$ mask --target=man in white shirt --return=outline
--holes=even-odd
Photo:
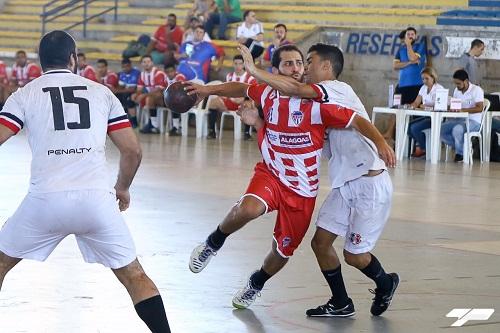
[[[480,127],[484,103],[484,92],[482,88],[469,82],[469,78],[467,72],[462,69],[456,71],[453,76],[453,80],[456,86],[453,95],[454,98],[459,98],[462,102],[462,108],[460,111],[469,113],[469,131],[478,131]],[[466,133],[466,123],[465,119],[457,119],[455,120],[449,120],[442,124],[441,129],[441,141],[447,145],[452,146],[455,151],[455,162],[462,162],[463,160],[464,134]]]
[[[389,217],[392,198],[392,184],[384,161],[381,159],[374,143],[353,129],[334,130],[330,128],[323,152],[329,159],[329,173],[332,184],[332,190],[322,206],[318,217],[316,232],[311,243],[322,272],[332,292],[332,298],[325,304],[306,311],[306,315],[322,317],[347,317],[355,314],[353,302],[348,296],[341,273],[340,261],[332,245],[338,235],[346,238],[343,255],[346,263],[358,269],[377,284],[371,310],[372,315],[379,316],[388,309],[399,282],[399,276],[395,273],[386,273],[377,258],[371,253]],[[306,84],[290,80],[283,76],[276,76],[255,67],[247,49],[241,47],[247,70],[258,80],[263,81],[286,95],[312,99],[322,103],[333,103],[352,109],[359,115],[368,119],[364,106],[349,85],[336,79],[342,72],[344,61],[342,53],[337,47],[319,43],[309,49],[306,61],[305,76]],[[391,159],[389,166],[394,166],[395,162]],[[377,143],[378,147],[383,147],[382,143]]]
[[[159,291],[143,270],[137,259],[133,240],[120,212],[128,208],[130,201],[129,188],[141,161],[141,149],[121,104],[109,89],[100,84],[76,75],[77,54],[75,40],[64,31],[51,31],[40,40],[39,55],[44,74],[10,96],[0,114],[0,145],[26,126],[32,156],[30,189],[20,206],[0,231],[0,288],[6,274],[23,258],[44,261],[66,236],[74,234],[83,257],[88,263],[99,263],[111,269],[129,293],[138,314],[153,332],[170,333],[169,326]],[[120,151],[120,168],[114,188],[107,171],[105,154],[106,134]]]

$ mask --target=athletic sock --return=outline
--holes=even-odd
[[[144,321],[147,326],[148,326],[152,333],[171,333],[169,325],[162,300],[161,296],[157,295],[147,299],[140,302],[135,305],[135,309],[140,318]]]
[[[332,270],[326,270],[322,272],[331,290],[332,294],[332,301],[334,306],[338,308],[339,307],[343,307],[348,304],[349,298],[347,293],[342,275],[341,268],[340,264],[338,267]]]
[[[219,225],[216,230],[209,235],[207,239],[207,243],[210,247],[216,251],[218,251],[223,245],[226,239],[229,235],[230,234],[226,234],[221,231]]]
[[[253,273],[250,277],[251,286],[254,288],[261,290],[266,282],[271,278],[271,274],[270,276],[262,267],[260,270]]]
[[[375,282],[377,286],[377,288],[385,291],[389,290],[392,286],[392,280],[391,276],[386,273],[378,260],[374,255],[370,253],[371,257],[370,263],[364,268],[360,270],[360,271]]]
[[[180,118],[173,118],[172,120],[173,124],[173,128],[178,129],[180,128]]]
[[[156,108],[150,108],[149,111],[151,122],[152,126],[156,128],[159,128],[159,123],[157,115],[157,111]]]

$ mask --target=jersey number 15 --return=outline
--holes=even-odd
[[[61,88],[65,104],[66,103],[77,104],[79,108],[80,122],[68,122],[67,125],[68,129],[89,129],[91,125],[90,120],[89,101],[84,98],[74,96],[74,90],[87,90],[87,86],[70,86],[68,87],[47,87],[42,89],[43,92],[49,92],[52,104],[54,125],[55,130],[66,130],[66,124],[64,118],[63,102],[61,96]]]

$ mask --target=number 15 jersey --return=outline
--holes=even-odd
[[[107,168],[105,154],[106,137],[108,132],[131,126],[119,101],[107,87],[72,73],[68,70],[53,70],[45,73],[11,95],[0,113],[0,123],[16,133],[25,127],[27,131],[28,139],[32,154],[30,192],[37,193],[91,189],[100,189],[113,191],[113,183]]]

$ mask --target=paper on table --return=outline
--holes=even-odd
[[[448,105],[448,98],[449,90],[447,89],[437,89],[436,92],[436,97],[434,106],[434,110],[437,111],[447,111]]]

